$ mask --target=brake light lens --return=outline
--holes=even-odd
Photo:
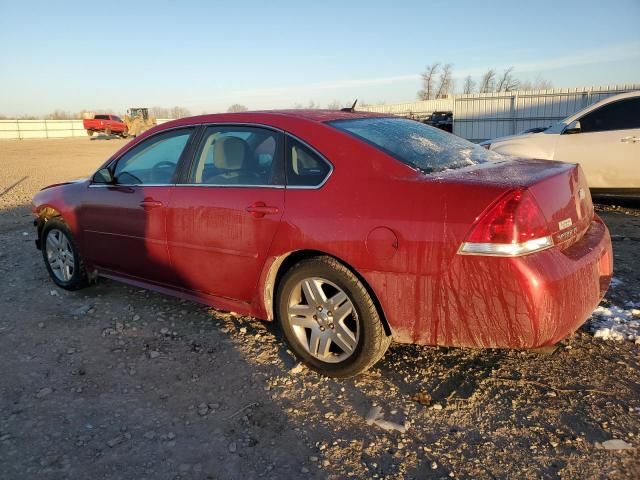
[[[547,226],[547,222],[539,206],[531,194],[525,189],[519,189],[508,192],[477,218],[466,240],[459,249],[459,253],[481,255],[517,256],[536,252],[553,246],[553,241]]]

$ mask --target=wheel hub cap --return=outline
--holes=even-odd
[[[66,235],[60,230],[53,228],[47,234],[45,244],[47,261],[55,277],[59,280],[65,282],[69,281],[72,277],[74,273],[74,256],[72,247]]]
[[[309,354],[322,361],[330,363],[338,363],[352,355],[358,343],[360,330],[357,314],[350,299],[342,289],[333,283],[317,276],[305,279],[298,283],[291,293],[288,304],[288,317],[297,341]]]

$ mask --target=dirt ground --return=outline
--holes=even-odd
[[[54,287],[36,250],[28,205],[34,192],[44,185],[88,174],[126,141],[77,139],[0,141],[0,324],[0,479],[85,479],[412,478],[497,478],[640,479],[640,345],[633,342],[597,339],[584,327],[552,353],[491,350],[485,351],[393,345],[384,359],[366,375],[346,381],[326,379],[296,364],[275,326],[105,280],[81,292],[67,292]],[[616,286],[609,291],[606,304],[620,305],[640,301],[640,209],[610,205],[598,208],[614,236]],[[380,407],[385,419],[407,426],[407,432],[387,431],[365,420],[373,405]],[[633,450],[606,450],[601,443],[612,439],[625,440]]]

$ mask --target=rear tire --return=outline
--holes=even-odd
[[[367,289],[354,273],[334,258],[323,256],[301,261],[287,271],[279,284],[276,299],[277,317],[287,341],[298,358],[319,373],[332,377],[347,378],[363,373],[381,359],[391,343],[391,337],[387,336],[378,311]]]
[[[87,135],[90,137],[94,135],[94,131],[92,130],[87,130]]]
[[[48,220],[43,227],[41,235],[41,246],[43,258],[48,272],[55,284],[61,288],[68,290],[75,290],[83,288],[89,285],[89,281],[83,260],[79,253],[77,245],[69,228],[58,216]]]

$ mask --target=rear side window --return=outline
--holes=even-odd
[[[633,129],[640,128],[640,98],[630,98],[607,104],[587,114],[580,118],[581,131],[585,133],[603,131]]]
[[[362,118],[350,120],[340,120],[328,122],[332,126],[349,134],[375,147],[402,162],[423,173],[431,173],[454,169],[504,158],[499,154],[490,151],[456,136],[412,120],[397,118]]]
[[[288,137],[287,166],[287,186],[314,187],[321,185],[330,173],[331,167],[326,161],[310,148],[292,137]]]
[[[189,183],[224,186],[266,186],[283,184],[282,149],[282,134],[269,129],[245,126],[212,126],[207,129],[196,155],[196,159],[189,177]]]
[[[96,115],[95,114],[94,119],[105,120],[109,120],[109,115]]]

